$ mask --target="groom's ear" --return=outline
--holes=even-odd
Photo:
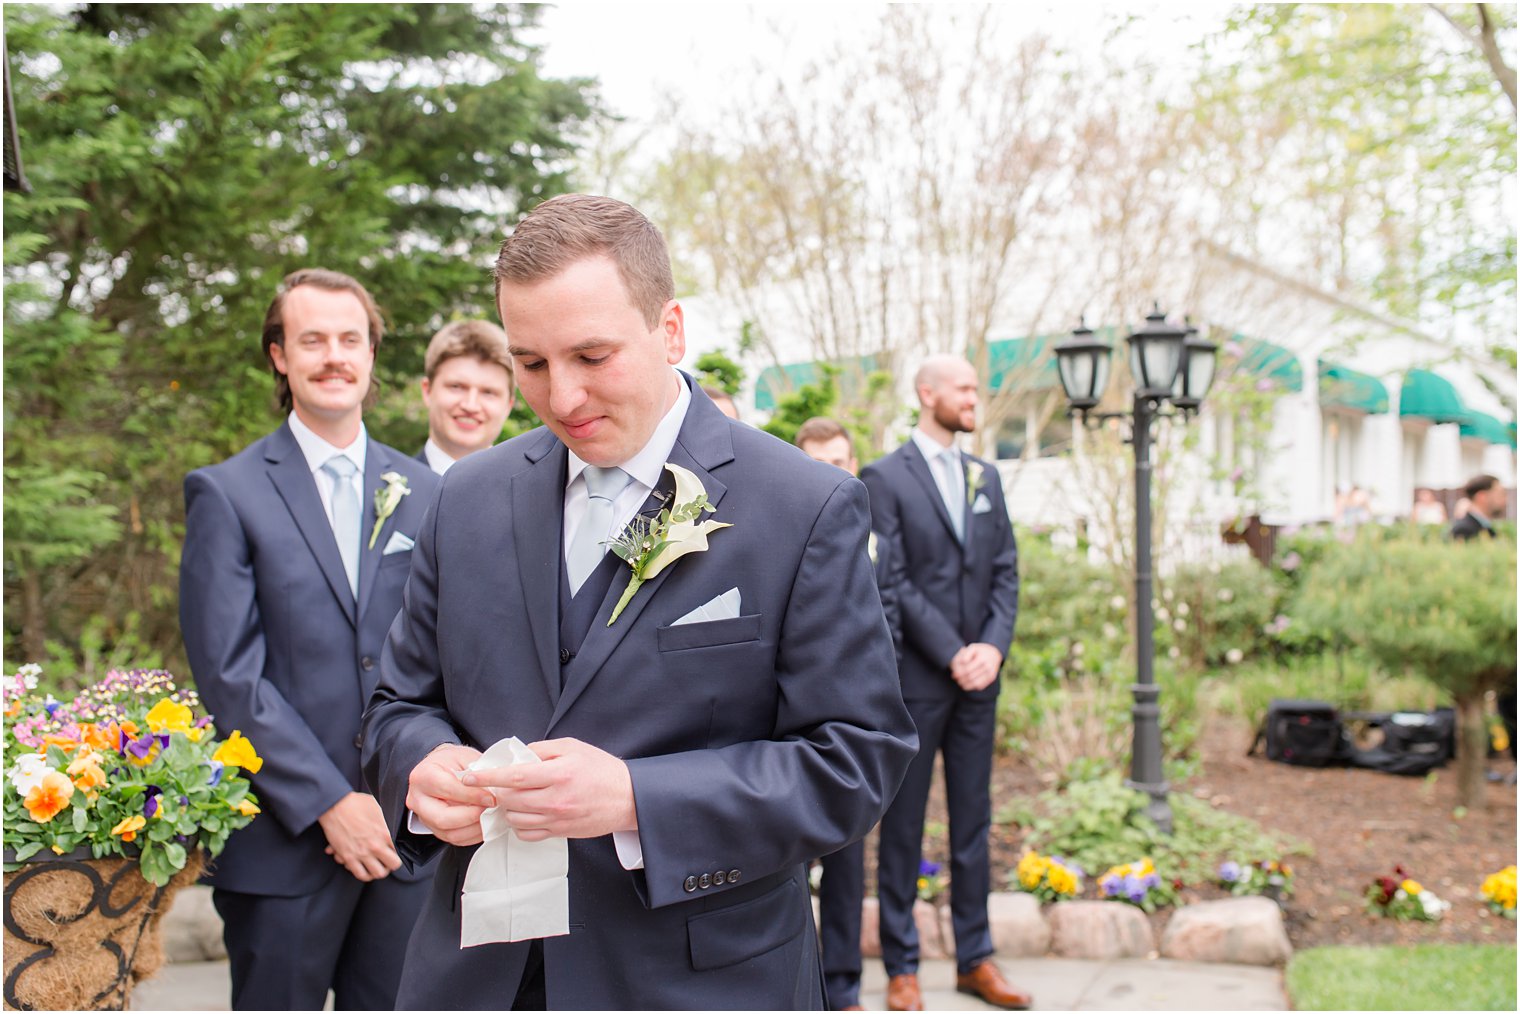
[[[674,300],[670,300],[665,305],[661,312],[657,330],[665,347],[668,363],[674,365],[680,362],[685,353],[684,315],[680,304]]]

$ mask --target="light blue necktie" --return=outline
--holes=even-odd
[[[959,456],[955,448],[951,447],[939,454],[940,470],[942,474],[945,505],[951,520],[953,529],[958,541],[964,541],[964,515],[966,488],[966,481],[961,472]]]
[[[360,501],[352,480],[358,469],[356,464],[345,455],[336,455],[321,467],[334,481],[331,502],[333,531],[348,580],[350,589],[357,601],[358,573],[362,520]]]
[[[566,566],[571,595],[575,595],[585,581],[600,563],[607,548],[602,544],[608,540],[614,514],[614,501],[631,480],[631,476],[621,468],[589,466],[582,473],[587,487],[589,500],[587,509],[567,551]]]

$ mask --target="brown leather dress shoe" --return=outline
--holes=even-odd
[[[887,994],[887,1010],[892,1011],[923,1011],[922,998],[916,974],[904,974],[890,977],[888,985]]]
[[[978,997],[988,1004],[1007,1010],[1028,1010],[1033,999],[1010,986],[995,963],[989,959],[977,965],[969,973],[957,975],[957,991]]]

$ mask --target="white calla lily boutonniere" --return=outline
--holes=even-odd
[[[376,491],[374,498],[376,521],[367,548],[372,550],[376,544],[378,536],[384,523],[395,511],[403,497],[411,493],[407,478],[398,472],[392,471],[381,474],[381,479],[387,484]]]
[[[968,495],[968,499],[974,498],[976,493],[981,487],[985,471],[982,463],[972,460],[968,460],[965,467]]]
[[[629,564],[632,571],[628,584],[615,606],[607,625],[611,626],[644,582],[654,577],[682,556],[707,550],[707,535],[732,525],[701,518],[702,514],[716,511],[708,502],[705,488],[695,474],[680,466],[668,463],[664,466],[675,479],[675,492],[672,506],[661,510],[656,518],[635,517],[619,537],[608,544],[612,552]]]

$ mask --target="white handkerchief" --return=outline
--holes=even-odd
[[[413,548],[414,540],[400,531],[393,531],[383,549],[382,555],[389,555],[394,553],[407,551]]]
[[[741,605],[740,590],[735,586],[674,621],[671,626],[736,618],[740,615]]]
[[[484,841],[472,858],[464,881],[461,903],[461,948],[488,943],[517,941],[568,934],[568,846],[565,838],[552,838],[537,842],[524,842],[513,833],[504,813],[494,806],[481,814]],[[496,742],[468,768],[475,771],[523,763],[540,763],[540,759],[515,736]]]
[[[991,511],[992,507],[990,500],[985,493],[980,493],[974,502],[973,507],[973,514],[983,514]]]

